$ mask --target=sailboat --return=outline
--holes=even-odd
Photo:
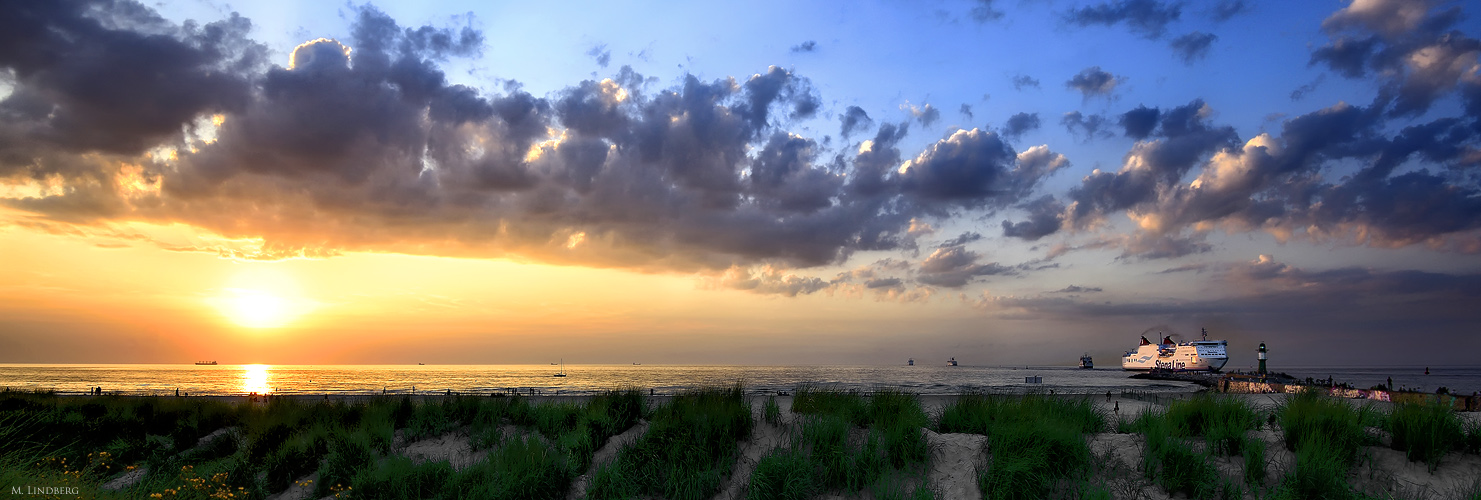
[[[564,363],[562,358],[561,363],[561,370],[560,372],[553,375],[555,377],[565,377],[567,376],[564,369]]]

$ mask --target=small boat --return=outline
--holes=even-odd
[[[636,366],[638,365],[641,365],[641,363],[635,362],[631,364]]]
[[[1091,356],[1087,353],[1081,357],[1079,363],[1079,368],[1084,369],[1093,369],[1093,361]]]
[[[215,361],[198,361],[194,363],[196,364],[194,365],[210,366],[214,366],[219,364]]]
[[[560,364],[561,366],[561,370],[560,372],[553,375],[553,377],[566,377],[567,375],[565,372],[564,367],[563,358]]]
[[[959,366],[957,360],[953,357],[951,358],[950,358],[948,362],[948,366]]]
[[[421,366],[425,365],[425,363],[420,363],[419,361],[418,365]]]
[[[914,366],[915,364],[913,358],[909,358],[907,362],[907,366]]]

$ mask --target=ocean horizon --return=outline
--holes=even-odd
[[[978,392],[993,393],[1053,392],[1064,394],[1102,394],[1106,392],[1185,392],[1199,389],[1187,382],[1134,379],[1118,366],[1093,369],[1061,366],[827,365],[798,366],[627,364],[424,365],[44,364],[0,363],[0,389],[27,391],[54,391],[61,394],[84,394],[99,386],[107,393],[138,395],[201,395],[224,396],[249,394],[348,395],[466,393],[502,393],[588,395],[619,388],[651,389],[656,393],[671,393],[701,387],[729,386],[740,382],[751,394],[785,392],[807,385],[861,391],[888,389],[930,395]],[[1327,379],[1364,388],[1393,381],[1393,386],[1431,393],[1441,386],[1458,395],[1481,390],[1481,367],[1437,366],[1362,367],[1318,366],[1275,367],[1271,370],[1300,378]],[[567,376],[555,377],[563,369]]]

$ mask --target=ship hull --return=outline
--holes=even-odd
[[[1227,362],[1226,341],[1202,341],[1179,344],[1144,345],[1133,351],[1128,351],[1122,360],[1123,370],[1136,371],[1165,370],[1172,371],[1220,371]]]

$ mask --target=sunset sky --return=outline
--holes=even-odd
[[[1273,2],[1254,0],[1189,1],[693,2],[170,2],[4,0],[0,2],[0,363],[547,363],[850,364],[942,363],[950,356],[972,365],[1072,365],[1084,351],[1109,367],[1148,330],[1229,339],[1232,368],[1252,366],[1256,343],[1267,342],[1275,362],[1297,365],[1474,365],[1481,340],[1481,12],[1463,2],[1384,0]]]

